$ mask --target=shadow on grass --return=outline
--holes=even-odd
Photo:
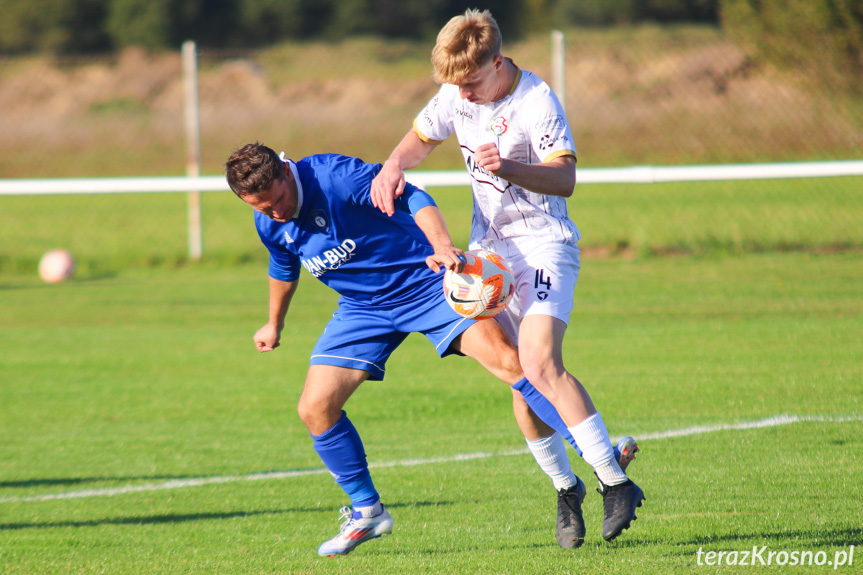
[[[252,511],[243,511],[215,513],[177,514],[158,515],[137,517],[122,517],[75,521],[62,521],[42,523],[16,523],[0,524],[0,531],[28,529],[46,529],[76,527],[95,527],[105,525],[143,525],[179,523],[197,521],[220,520],[277,515],[289,513],[303,513],[329,511],[316,508],[299,508],[291,509]]]
[[[463,542],[459,547],[444,547],[437,544],[430,546],[423,546],[418,544],[409,549],[403,547],[395,548],[384,548],[376,550],[376,554],[384,556],[445,557],[452,557],[458,554],[471,554],[480,553],[535,550],[533,551],[560,550],[559,546],[552,536],[548,543],[523,543],[511,544],[499,541],[494,546],[474,545]],[[561,550],[566,553],[574,550]]]
[[[59,521],[40,523],[0,523],[0,531],[9,531],[31,529],[41,529],[95,527],[106,525],[125,525],[136,526],[158,524],[168,524],[201,521],[226,520],[262,516],[274,516],[293,513],[321,513],[332,514],[335,509],[315,507],[316,508],[298,508],[267,510],[182,514],[169,514],[146,516],[116,517],[76,521]],[[454,504],[448,501],[421,501],[419,502],[387,504],[388,509],[418,507],[437,507]]]
[[[91,477],[31,479],[11,481],[0,481],[0,489],[7,488],[24,488],[39,487],[72,486],[94,483],[123,482],[132,481],[162,481],[192,479],[202,477],[197,475],[177,476],[178,475],[164,476],[154,475],[149,476],[109,477]]]
[[[116,271],[99,271],[73,277],[65,281],[58,284],[38,283],[33,282],[33,276],[28,274],[22,274],[10,277],[8,282],[0,282],[0,291],[25,290],[32,290],[36,289],[45,290],[53,289],[55,290],[64,288],[71,289],[77,285],[84,286],[90,284],[95,284],[105,280],[113,279],[119,275]],[[20,283],[16,282],[20,279]]]
[[[838,547],[845,547],[856,542],[863,541],[863,528],[829,529],[830,528],[807,531],[800,530],[777,532],[738,533],[697,536],[687,541],[677,542],[677,546],[717,546],[714,550],[718,550],[722,544],[731,542],[749,546],[753,545],[760,546],[772,543],[780,543],[794,542],[795,547],[810,546],[814,548],[827,546]]]
[[[307,470],[271,470],[262,472],[232,473],[205,475],[165,475],[117,476],[62,478],[39,478],[8,481],[0,481],[0,489],[9,488],[53,487],[60,486],[73,486],[89,484],[112,483],[121,483],[137,481],[181,481],[233,476],[240,478],[247,475],[261,475],[302,472]]]
[[[693,552],[689,549],[696,550],[700,547],[714,551],[723,550],[748,550],[754,545],[760,548],[765,545],[769,547],[774,544],[781,544],[786,548],[791,543],[798,548],[843,547],[863,541],[863,528],[845,528],[832,530],[824,529],[807,531],[801,530],[792,530],[780,532],[763,532],[696,535],[685,540],[656,540],[624,534],[612,542],[600,542],[600,546],[637,549],[646,547],[671,545],[679,550],[671,554],[676,555],[682,554],[688,555]]]

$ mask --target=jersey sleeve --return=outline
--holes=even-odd
[[[286,252],[281,254],[270,252],[270,259],[268,271],[270,277],[277,280],[288,282],[297,280],[300,274],[300,260],[298,256]]]
[[[415,217],[416,213],[423,208],[429,206],[436,206],[434,199],[425,191],[411,184],[406,182],[403,194],[395,201],[394,205],[395,209],[408,213]]]
[[[413,129],[422,140],[433,145],[440,144],[454,132],[454,125],[451,115],[452,106],[448,105],[451,97],[449,93],[453,87],[448,85],[443,85],[439,91],[428,103],[414,120]]]
[[[287,250],[276,242],[258,224],[257,215],[256,217],[256,226],[260,239],[269,252],[270,255],[268,273],[271,278],[281,281],[289,282],[297,280],[299,278],[301,267],[300,259],[298,255]]]
[[[543,164],[562,156],[569,155],[576,157],[576,151],[570,127],[564,111],[553,92],[549,91],[541,97],[535,97],[529,107],[532,112],[529,121],[528,130],[533,151]]]

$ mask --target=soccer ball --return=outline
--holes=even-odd
[[[468,318],[479,319],[491,318],[499,314],[507,307],[515,292],[514,276],[509,266],[503,258],[492,252],[481,250],[465,252],[465,265],[462,273],[455,273],[447,269],[444,275],[444,291],[447,302],[457,313]]]
[[[75,272],[75,262],[72,256],[68,251],[61,249],[46,252],[41,259],[39,265],[39,274],[42,280],[48,283],[59,283],[69,278]]]

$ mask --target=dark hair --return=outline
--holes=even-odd
[[[225,165],[228,184],[232,191],[239,197],[258,194],[269,190],[274,182],[281,177],[283,170],[283,162],[272,149],[262,144],[257,142],[241,147],[232,154]]]

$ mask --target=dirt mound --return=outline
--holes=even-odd
[[[115,62],[97,60],[71,65],[54,65],[45,60],[37,60],[21,72],[4,77],[0,87],[0,104],[3,114],[33,116],[46,116],[56,119],[61,119],[84,113],[100,104],[124,100],[150,102],[180,77],[180,60],[176,55],[151,56],[140,50],[130,49],[122,53]]]
[[[812,105],[823,91],[790,74],[755,65],[734,45],[713,39],[703,43],[674,46],[647,54],[630,47],[580,52],[567,59],[566,109],[584,160],[594,166],[614,162],[683,162],[744,161],[748,155],[767,157],[846,148],[861,143],[845,108]],[[57,62],[41,59],[0,64],[0,150],[7,158],[0,177],[28,175],[38,163],[22,150],[28,148],[77,156],[94,146],[103,150],[121,147],[144,158],[158,147],[162,156],[182,155],[184,91],[180,53],[151,54],[131,48],[112,58]],[[199,97],[203,140],[218,155],[238,142],[253,139],[286,141],[302,152],[335,151],[384,158],[437,88],[423,70],[406,78],[358,72],[332,77],[321,55],[321,77],[276,83],[252,58],[207,59],[199,72]],[[518,61],[527,68],[547,77],[540,55],[521,56]]]
[[[58,66],[44,59],[36,60],[24,70],[4,75],[0,88],[0,115],[42,115],[57,119],[66,118],[121,102],[134,102],[142,107],[171,111],[183,109],[183,89],[180,56],[176,54],[151,55],[139,49],[124,50],[115,60],[94,60]],[[268,110],[280,106],[295,108],[319,107],[329,114],[341,110],[347,115],[358,109],[409,105],[418,97],[428,97],[434,88],[427,79],[392,82],[360,78],[322,79],[305,80],[277,90],[270,83],[263,69],[248,59],[226,60],[214,69],[199,74],[199,95],[202,108],[228,109],[238,107],[254,107]]]

